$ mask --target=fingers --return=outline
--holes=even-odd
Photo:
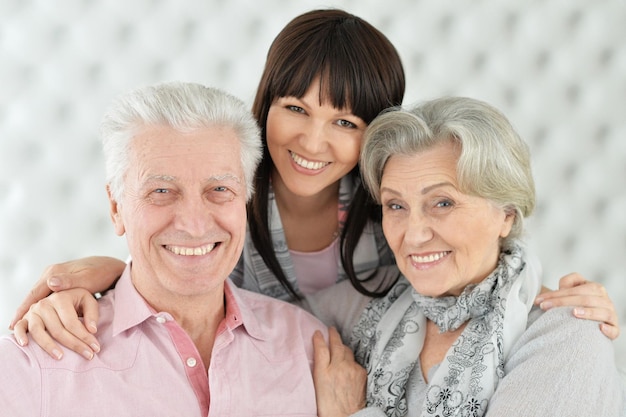
[[[111,257],[93,256],[58,264],[52,265],[46,269],[42,278],[46,277],[48,285],[53,291],[58,291],[63,289],[78,288],[84,288],[93,293],[104,291],[110,287],[122,273],[126,265],[123,261]]]
[[[604,286],[600,283],[588,281],[578,274],[575,273],[564,276],[559,282],[559,290],[542,292],[535,300],[535,304],[539,305],[545,309],[557,306],[573,306],[596,307],[604,307],[613,310],[614,307]]]
[[[122,261],[111,257],[93,256],[63,263],[55,264],[47,267],[26,298],[22,301],[9,325],[9,329],[14,329],[15,323],[25,315],[31,305],[44,298],[50,294],[51,290],[56,292],[67,289],[82,287],[93,293],[108,289],[122,273],[126,264]]]
[[[28,343],[28,339],[27,335],[28,329],[28,321],[24,319],[20,319],[15,323],[13,328],[14,336],[19,344],[22,346],[26,346]]]
[[[95,353],[99,352],[100,346],[91,332],[95,332],[98,315],[97,308],[97,302],[88,291],[80,289],[72,289],[53,294],[33,305],[20,324],[16,339],[21,340],[25,336],[23,322],[28,322],[27,328],[31,338],[38,344],[51,356],[58,359],[63,356],[59,344],[63,345],[88,359],[92,359]],[[77,314],[82,311],[88,314],[87,320],[90,324],[86,327]]]
[[[45,268],[42,274],[29,293],[18,307],[14,316],[9,326],[9,329],[14,329],[15,324],[18,320],[22,319],[32,305],[45,298],[53,291],[59,291],[71,287],[71,282],[67,277],[67,272],[72,270],[70,261],[62,264],[54,264]]]
[[[583,276],[577,273],[571,273],[566,275],[559,280],[559,289],[572,288],[576,286],[581,285],[587,283],[587,282]]]
[[[48,314],[42,317],[49,334],[63,345],[90,360],[100,349],[97,339],[92,335],[97,331],[98,303],[88,291],[81,289],[73,289],[51,295],[48,299],[40,301],[45,305],[51,305]],[[79,312],[83,314],[83,322],[79,318]],[[37,337],[34,333],[33,340]],[[50,321],[45,320],[50,317]]]
[[[605,336],[614,341],[620,334],[620,327],[618,321],[617,313],[613,310],[609,310],[605,308],[587,308],[575,307],[572,313],[578,318],[586,319],[600,322],[600,329]]]
[[[99,306],[97,300],[90,294],[84,295],[81,299],[81,303],[78,310],[82,311],[83,321],[84,326],[91,334],[95,334],[97,331],[97,324],[99,320]]]
[[[354,361],[353,355],[349,348],[342,343],[341,338],[337,330],[331,327],[328,332],[328,345],[319,331],[313,337],[315,362],[313,376],[319,417],[333,416],[334,417],[351,415],[365,406],[365,387],[367,379],[367,374],[364,368]]]
[[[314,357],[316,368],[321,367],[328,367],[333,363],[340,362],[344,360],[354,360],[352,351],[348,347],[344,345],[338,332],[334,327],[330,327],[328,332],[329,338],[328,345],[325,341],[320,331],[316,331],[313,337]]]
[[[27,320],[26,318],[19,321],[16,325],[16,330],[15,335],[19,343],[22,344],[23,338],[26,337],[25,333],[26,329],[29,331],[34,342],[40,345],[44,351],[45,351],[52,357],[59,360],[63,357],[63,353],[59,345],[57,345],[53,339],[45,330],[45,326],[40,317],[35,314],[29,314]],[[19,330],[19,336],[18,333],[18,328]]]
[[[322,334],[320,331],[316,331],[313,337],[314,359],[314,372],[318,372],[327,367],[330,362],[330,351]]]
[[[605,323],[601,323],[603,324],[600,324],[600,328],[603,334],[609,338],[609,339],[614,340],[618,338],[620,334],[620,327],[618,326],[612,326]]]
[[[15,326],[17,321],[23,318],[28,311],[31,305],[44,298],[50,294],[51,292],[46,283],[46,280],[42,277],[35,285],[30,291],[26,297],[18,307],[9,325],[9,329],[15,330]]]
[[[344,345],[338,332],[334,327],[329,327],[329,346],[331,362],[338,361],[349,360],[353,360],[353,353],[348,347]]]
[[[575,307],[573,312],[576,317],[601,322],[611,326],[619,326],[617,314],[614,310],[604,307]]]
[[[580,274],[572,273],[561,278],[559,282],[559,290],[546,292],[539,295],[535,300],[535,304],[539,305],[544,311],[555,307],[568,306],[574,307],[573,314],[579,318],[596,321],[601,323],[600,328],[603,333],[611,339],[617,338],[620,332],[618,316],[613,303],[609,297],[605,288],[601,283],[587,281]]]

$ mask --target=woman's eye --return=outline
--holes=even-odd
[[[355,128],[357,127],[356,124],[344,119],[342,119],[338,121],[338,124],[343,127],[351,128]]]
[[[453,205],[452,201],[448,200],[443,200],[436,202],[435,206],[438,207],[442,208],[449,207],[453,206]]]
[[[287,105],[286,108],[294,112],[300,113],[304,113],[304,109],[301,107],[294,105]]]
[[[156,189],[152,192],[159,194],[164,194],[169,192],[169,190],[162,188],[158,188],[160,189]]]
[[[402,207],[400,204],[394,203],[389,203],[385,205],[389,210],[396,211],[402,209]]]

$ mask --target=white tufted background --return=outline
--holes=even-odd
[[[626,0],[532,0],[521,2],[490,0],[391,0],[299,1],[277,0],[251,1],[99,0],[1,0],[0,5],[0,329],[4,334],[13,310],[48,264],[94,254],[126,257],[125,241],[115,236],[108,217],[99,144],[95,132],[106,105],[118,93],[140,85],[164,80],[181,79],[219,86],[251,102],[270,42],[282,27],[295,16],[312,8],[337,6],[369,20],[392,40],[404,60],[408,82],[405,104],[445,94],[466,95],[492,102],[507,114],[532,147],[539,204],[528,226],[531,241],[544,262],[547,285],[555,289],[559,277],[574,270],[606,286],[620,313],[621,323],[626,324],[626,116]],[[626,364],[626,333],[616,343],[620,365]]]

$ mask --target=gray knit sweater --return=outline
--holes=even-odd
[[[573,316],[570,308],[555,308],[546,312],[534,307],[530,312],[527,329],[513,347],[505,364],[506,375],[500,382],[488,406],[487,417],[506,417],[552,416],[567,417],[613,417],[626,416],[626,393],[623,380],[617,370],[612,342],[601,333],[596,322],[578,319]],[[351,332],[361,313],[370,299],[355,291],[349,282],[343,282],[307,298],[307,307],[319,318],[328,325],[337,327],[344,341],[350,340]],[[407,396],[410,416],[419,416],[427,387],[418,364],[411,374]],[[384,411],[373,408],[367,408],[353,415],[357,417],[385,417]]]

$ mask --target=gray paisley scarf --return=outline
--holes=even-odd
[[[504,362],[512,345],[524,331],[533,300],[541,287],[539,266],[535,259],[527,255],[520,242],[515,241],[502,251],[497,268],[478,285],[468,286],[460,296],[436,298],[422,296],[416,293],[406,279],[401,279],[384,298],[372,300],[361,316],[353,332],[351,343],[356,359],[368,370],[368,406],[380,408],[389,416],[404,416],[408,413],[406,395],[407,382],[418,361],[424,340],[427,318],[435,322],[442,332],[458,329],[464,322],[469,323],[448,351],[445,358],[431,378],[422,410],[421,416],[482,416],[499,381],[504,375]]]

